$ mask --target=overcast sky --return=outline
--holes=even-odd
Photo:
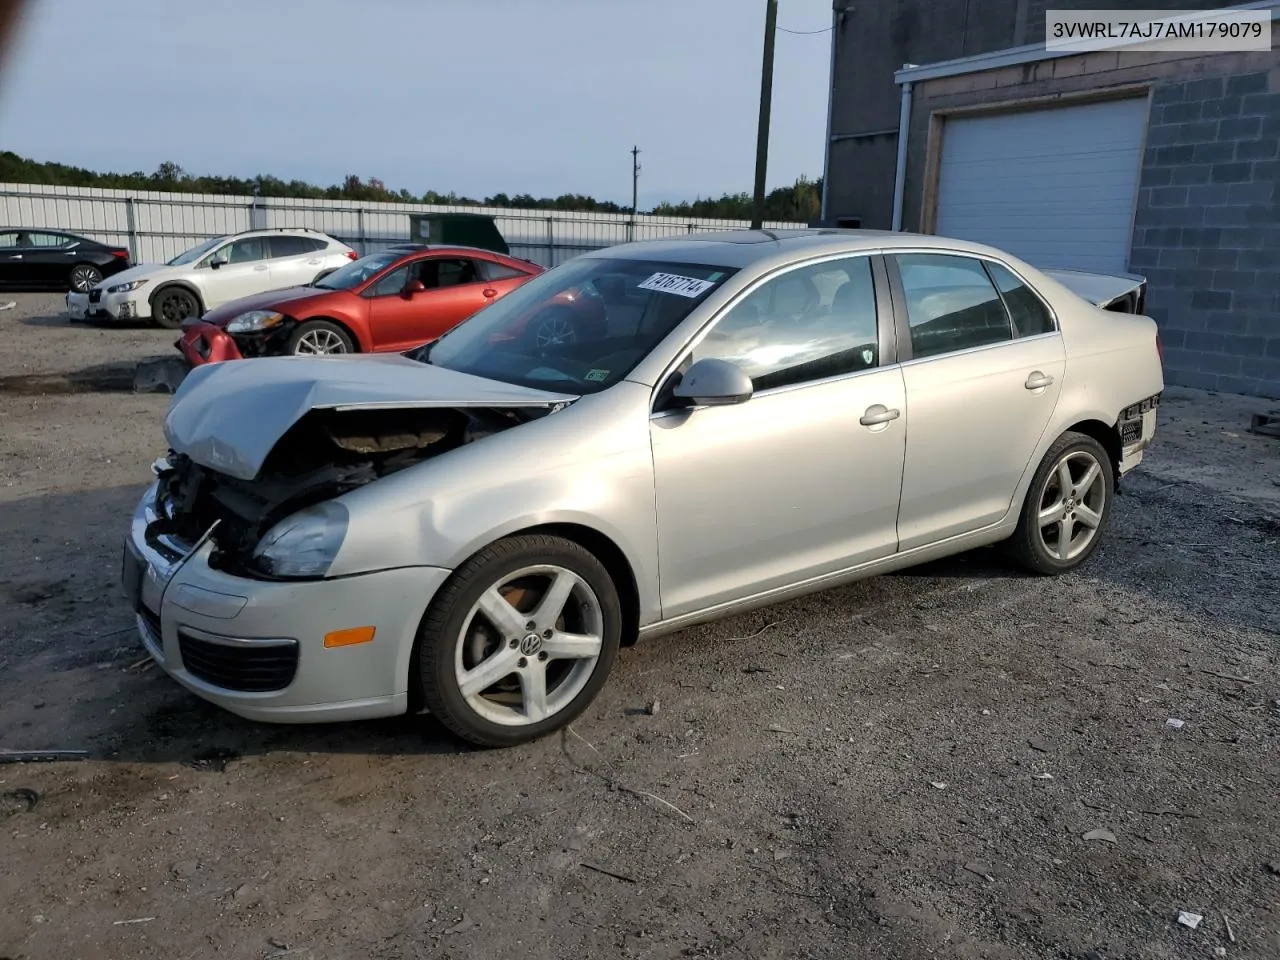
[[[0,147],[31,157],[103,170],[152,172],[161,161],[174,160],[190,172],[250,176],[260,172],[329,185],[350,172],[419,194],[428,189],[474,196],[528,192],[541,196],[573,192],[630,203],[630,147],[641,147],[640,205],[752,189],[765,0],[216,0],[30,0],[28,18],[0,84]],[[821,175],[831,33],[810,35],[778,34],[768,186]],[[831,0],[781,0],[779,26],[796,32],[829,28]]]

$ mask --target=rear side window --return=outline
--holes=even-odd
[[[986,266],[1003,298],[1011,318],[1016,336],[1024,337],[1050,333],[1055,329],[1052,315],[1042,300],[1010,270],[1000,264],[988,261]]]
[[[1013,334],[1009,316],[981,261],[967,257],[945,254],[904,254],[896,256],[906,302],[914,358],[930,357],[1012,340]]]
[[[278,258],[301,256],[312,252],[316,249],[309,238],[287,235],[280,235],[270,237],[271,257]]]
[[[493,282],[527,276],[529,274],[509,266],[490,261],[481,260],[477,261],[483,279]]]
[[[28,236],[29,245],[34,248],[59,248],[70,244],[70,238],[64,235],[47,233],[31,232]]]

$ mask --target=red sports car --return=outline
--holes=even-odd
[[[400,246],[361,258],[312,283],[240,299],[185,322],[176,345],[191,365],[270,355],[405,351],[434,339],[485,306],[543,271],[537,264],[482,249],[457,246]]]

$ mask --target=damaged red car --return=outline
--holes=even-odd
[[[191,366],[261,356],[401,352],[433,339],[543,271],[531,262],[482,249],[456,246],[403,245],[361,258],[308,285],[283,289],[236,300],[183,323],[182,335],[175,344]],[[539,320],[549,325],[548,334],[553,335],[566,318],[553,315]]]

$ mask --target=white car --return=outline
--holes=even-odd
[[[141,264],[114,275],[85,292],[69,292],[65,300],[72,320],[93,319],[127,320],[149,319],[158,326],[176,330],[187,317],[198,317],[223,303],[263,292],[308,284],[359,256],[352,248],[322,233],[301,227],[252,231],[216,237],[190,249],[164,264]]]

